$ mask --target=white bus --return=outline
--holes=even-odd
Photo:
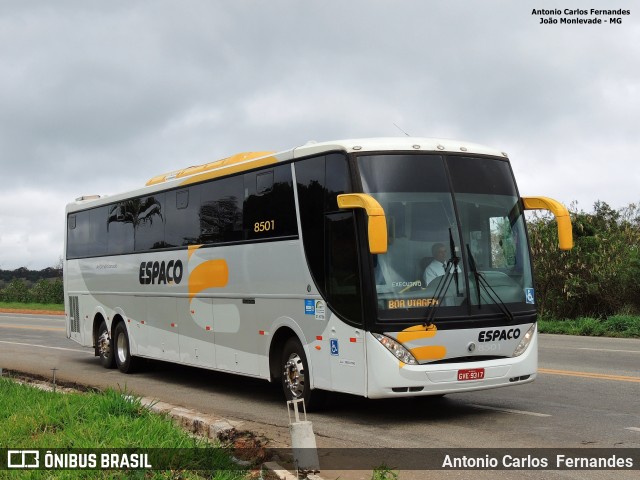
[[[524,215],[526,209],[549,209],[557,216],[560,249],[572,248],[571,224],[566,208],[548,197],[519,197],[507,154],[483,146],[448,140],[406,137],[361,139],[309,144],[279,153],[246,153],[152,178],[143,188],[118,195],[81,197],[66,207],[64,286],[68,337],[94,350],[103,366],[133,372],[140,358],[156,359],[281,382],[286,398],[304,398],[308,406],[319,405],[324,391],[344,392],[372,398],[446,394],[533,382],[537,368],[536,301]]]

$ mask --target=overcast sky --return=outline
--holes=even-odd
[[[48,1],[4,0],[0,2],[0,158],[2,185],[0,192],[0,269],[42,268],[56,264],[63,253],[64,205],[82,194],[112,194],[139,187],[156,174],[253,150],[286,150],[313,140],[402,135],[394,123],[413,136],[455,138],[485,144],[509,153],[522,195],[546,195],[589,211],[598,199],[618,208],[640,200],[638,152],[640,145],[640,6],[628,1],[480,0],[318,0]],[[542,25],[532,9],[563,8],[631,8],[619,25]]]

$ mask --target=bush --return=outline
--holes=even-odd
[[[0,290],[0,301],[5,302],[30,303],[57,304],[62,304],[64,300],[63,293],[63,282],[61,278],[51,279],[41,279],[32,287],[23,279],[18,278],[11,281],[4,289]]]
[[[529,231],[540,314],[555,318],[567,318],[590,317],[603,318],[620,312],[635,313],[640,311],[640,298],[636,292],[637,280],[640,276],[640,225],[638,208],[633,204],[619,211],[614,210],[605,202],[596,202],[593,213],[578,212],[570,208],[575,246],[570,252],[558,251],[556,225],[552,218],[542,215],[533,215],[529,222]]]
[[[0,300],[7,302],[14,302],[27,303],[30,301],[29,288],[25,281],[21,279],[13,279],[0,293]]]
[[[41,279],[33,286],[29,292],[30,301],[36,303],[63,303],[63,283],[60,278],[52,280]]]

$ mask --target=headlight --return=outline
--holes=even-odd
[[[416,365],[418,363],[411,353],[402,345],[393,339],[383,335],[377,333],[373,333],[373,336],[383,345],[399,360],[406,364]]]
[[[522,339],[516,348],[512,356],[517,357],[521,355],[528,347],[534,335],[536,327],[536,324],[534,323],[527,332]]]

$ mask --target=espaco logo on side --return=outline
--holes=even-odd
[[[167,262],[163,261],[161,262],[155,261],[143,262],[140,264],[139,275],[139,280],[140,284],[180,284],[183,274],[183,265],[181,260],[171,260]]]

